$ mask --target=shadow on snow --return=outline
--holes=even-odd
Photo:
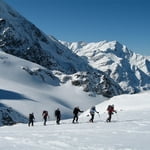
[[[0,99],[14,100],[27,100],[37,102],[36,100],[30,99],[19,93],[11,91],[5,90],[0,89]]]

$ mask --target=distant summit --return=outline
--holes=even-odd
[[[123,45],[116,41],[109,41],[111,42],[105,41],[95,42],[91,43],[77,42],[72,42],[72,43],[61,41],[62,43],[63,44],[69,48],[74,52],[88,61],[91,66],[104,72],[117,82],[126,93],[137,93],[137,92],[150,89],[150,58],[135,53],[130,50],[124,45]]]

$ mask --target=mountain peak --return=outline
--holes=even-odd
[[[77,55],[73,54],[70,50],[63,45],[57,40],[53,37],[49,37],[45,34],[33,24],[27,20],[14,10],[2,1],[0,1],[0,11],[1,9],[0,18],[0,48],[4,51],[8,53],[31,61],[41,65],[49,69],[54,70],[59,70],[63,72],[66,72],[71,73],[76,72],[77,69],[74,64],[75,64],[76,60],[82,64],[84,64],[82,59],[80,59]],[[85,64],[83,68],[85,69],[87,65]],[[61,65],[64,64],[63,66]]]
[[[79,48],[75,46],[72,49],[72,42],[71,44],[67,46],[75,52],[80,56],[85,57],[91,66],[104,72],[117,82],[122,88],[125,92],[134,93],[144,90],[150,89],[150,78],[149,73],[150,67],[149,69],[150,59],[147,57],[145,57],[141,55],[138,55],[131,51],[124,45],[123,45],[117,41],[102,41],[98,42],[88,43]]]

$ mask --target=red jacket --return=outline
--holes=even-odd
[[[114,106],[110,105],[109,105],[107,109],[108,113],[112,113],[117,111],[115,109],[114,111]]]

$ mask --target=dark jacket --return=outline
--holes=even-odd
[[[35,118],[33,113],[32,113],[30,114],[29,115],[29,120],[32,121],[35,119]]]
[[[61,113],[59,109],[55,110],[55,117],[61,117]]]
[[[77,107],[75,107],[73,111],[73,114],[77,115],[79,112],[84,112],[82,111]]]

